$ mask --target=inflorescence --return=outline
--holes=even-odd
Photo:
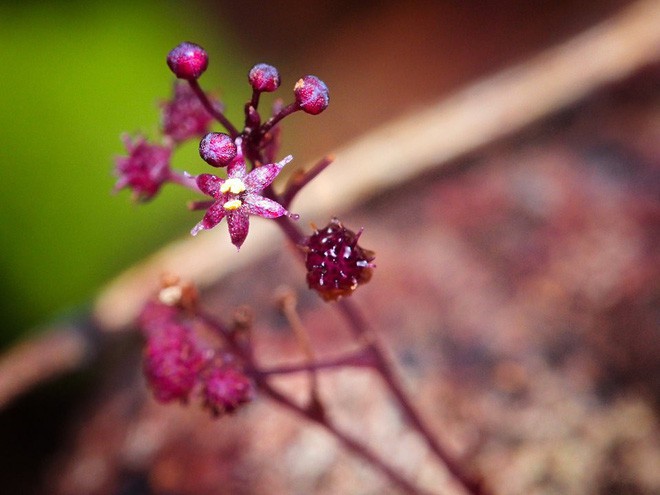
[[[251,96],[244,109],[245,118],[241,131],[225,117],[222,102],[200,88],[198,80],[209,66],[208,52],[195,43],[183,42],[168,53],[167,64],[176,77],[171,99],[161,104],[160,142],[151,142],[143,136],[123,137],[128,155],[116,158],[116,189],[131,189],[135,200],[145,202],[154,198],[165,184],[169,183],[189,188],[210,198],[190,203],[191,210],[205,210],[204,216],[191,230],[192,235],[213,228],[226,218],[231,241],[239,250],[248,236],[250,217],[298,219],[287,209],[296,193],[332,162],[326,158],[307,172],[295,174],[284,194],[278,195],[271,186],[285,165],[293,159],[290,155],[278,160],[280,123],[286,117],[298,111],[317,116],[329,106],[328,86],[316,76],[306,75],[295,82],[292,101],[288,105],[277,99],[269,117],[264,119],[258,109],[261,93],[277,91],[282,82],[277,68],[264,63],[255,64],[248,73]],[[252,397],[253,386],[236,352],[225,345],[199,338],[198,322],[176,283],[163,287],[158,300],[145,306],[139,321],[147,342],[144,354],[144,372],[156,398],[164,402],[177,400],[186,402],[195,394],[215,414],[232,411]],[[359,235],[349,230],[334,218],[328,226],[307,236],[289,237],[306,253],[307,283],[327,301],[349,295],[371,277],[373,253],[358,246]],[[193,139],[199,140],[199,155],[215,171],[194,176],[172,169],[171,162],[172,153],[182,144]],[[220,131],[211,129],[216,123],[224,128]],[[296,226],[287,233],[299,232]]]
[[[191,210],[205,210],[204,216],[191,230],[192,235],[213,228],[226,218],[232,243],[239,249],[247,239],[251,215],[273,219],[292,243],[303,253],[308,285],[327,302],[351,295],[357,287],[369,281],[374,267],[374,253],[359,246],[361,230],[355,233],[335,218],[326,226],[306,236],[294,222],[299,216],[289,212],[290,203],[301,189],[333,162],[328,156],[306,171],[293,173],[282,195],[271,187],[284,166],[293,159],[290,155],[278,160],[280,123],[285,117],[299,111],[316,116],[329,106],[329,91],[325,83],[313,75],[304,76],[294,84],[292,103],[275,102],[270,117],[264,120],[258,109],[261,93],[277,91],[282,81],[276,67],[262,63],[254,65],[247,75],[253,93],[244,108],[245,119],[241,131],[225,117],[222,104],[200,87],[198,80],[208,67],[208,53],[198,45],[186,42],[174,48],[167,57],[167,64],[176,77],[172,98],[162,104],[161,137],[159,142],[151,143],[144,136],[122,137],[128,154],[116,159],[116,190],[130,188],[136,200],[149,202],[167,182],[182,186],[211,198],[190,203]],[[348,448],[376,466],[406,493],[422,493],[367,447],[333,424],[317,391],[316,370],[346,366],[369,366],[378,371],[412,426],[427,442],[430,448],[469,493],[476,495],[486,494],[480,479],[470,476],[434,438],[409,401],[395,377],[370,327],[350,301],[342,301],[335,306],[347,320],[360,347],[357,351],[324,362],[316,360],[308,337],[291,301],[281,306],[308,360],[304,364],[264,369],[255,362],[249,314],[238,315],[232,324],[226,325],[207,315],[199,307],[194,287],[171,277],[165,279],[157,298],[144,305],[138,323],[147,341],[143,356],[143,372],[157,400],[163,402],[198,402],[215,416],[230,413],[251,400],[256,389],[305,418],[323,426]],[[177,146],[192,139],[199,139],[199,155],[215,171],[194,176],[171,168],[171,157]],[[270,384],[268,377],[289,372],[310,372],[309,402],[302,405]],[[222,133],[211,129],[215,122],[223,127]]]

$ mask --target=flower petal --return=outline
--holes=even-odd
[[[275,201],[253,193],[248,193],[243,198],[243,209],[248,213],[266,218],[278,218],[288,213],[284,207]]]
[[[271,184],[277,176],[281,170],[277,164],[267,164],[254,169],[246,176],[244,182],[248,191],[257,192],[261,191]]]
[[[202,174],[196,177],[196,181],[197,185],[202,192],[212,197],[217,198],[222,194],[220,191],[220,187],[224,182],[224,180],[214,175],[210,174]]]
[[[249,228],[249,216],[245,208],[239,208],[239,209],[227,212],[227,220],[231,239],[233,244],[239,249],[247,237]]]
[[[244,181],[249,191],[254,192],[258,192],[269,186],[274,180],[285,165],[292,160],[292,156],[290,155],[278,163],[266,164],[254,169],[245,177]]]
[[[207,211],[205,215],[201,221],[191,230],[191,235],[195,236],[199,231],[203,230],[207,230],[212,228],[218,224],[225,216],[226,212],[221,201],[217,201]]]
[[[241,157],[237,156],[227,167],[227,174],[229,178],[234,178],[241,179],[245,178],[246,174],[246,165],[245,160]]]

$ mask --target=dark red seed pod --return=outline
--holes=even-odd
[[[273,92],[280,86],[280,76],[278,70],[273,66],[263,63],[255,65],[249,72],[248,77],[249,82],[253,89],[260,92]]]
[[[199,78],[207,68],[208,64],[208,54],[202,47],[196,44],[188,42],[183,42],[170,51],[167,57],[167,63],[170,68],[177,78],[189,80],[193,80]]]
[[[304,112],[314,115],[319,114],[327,108],[329,103],[329,91],[327,85],[317,77],[312,75],[307,75],[297,81],[294,88],[294,93],[296,101]]]
[[[349,295],[360,285],[368,282],[372,276],[374,252],[360,247],[358,243],[360,234],[345,228],[338,219],[333,218],[327,226],[317,231],[306,240],[307,254],[306,259],[307,281],[310,288],[315,290],[327,301],[336,300],[340,297]]]

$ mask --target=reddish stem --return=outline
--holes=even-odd
[[[214,107],[204,92],[196,79],[188,80],[190,86],[207,111],[226,128],[233,140],[241,134],[238,131],[224,115],[221,111]]]
[[[285,374],[310,371],[317,371],[323,369],[331,369],[345,366],[360,367],[374,367],[376,363],[370,349],[361,349],[358,351],[350,354],[327,360],[318,360],[312,363],[286,365],[260,370],[255,370],[256,374],[264,376]]]
[[[411,424],[425,440],[431,450],[461,484],[467,492],[473,495],[485,495],[489,494],[481,479],[475,479],[462,467],[460,463],[435,437],[411,403],[403,389],[378,341],[376,333],[371,329],[361,312],[350,300],[343,298],[336,303],[336,308],[340,311],[349,324],[356,338],[368,341],[371,352],[376,363],[375,366]],[[287,217],[280,217],[277,222],[291,242],[297,245],[301,245],[305,235]]]
[[[280,110],[277,114],[273,116],[265,122],[261,128],[262,135],[266,134],[269,130],[285,117],[301,109],[297,102],[293,102]]]
[[[281,203],[287,210],[299,191],[312,180],[317,176],[334,161],[334,155],[329,155],[323,158],[308,170],[293,176],[286,189],[281,196]]]
[[[200,321],[219,334],[236,355],[243,359],[248,370],[253,370],[252,376],[257,387],[272,399],[297,414],[320,425],[339,440],[348,449],[370,463],[388,477],[391,482],[403,489],[405,493],[413,495],[429,495],[428,493],[417,488],[387,464],[376,454],[359,441],[351,437],[338,428],[328,418],[323,411],[322,405],[311,402],[309,407],[304,407],[297,404],[291,399],[278,391],[269,384],[265,375],[274,373],[256,371],[257,369],[250,353],[245,350],[237,341],[233,333],[218,321],[198,310],[196,314]],[[364,358],[364,352],[362,351],[351,356],[343,357],[345,361],[359,361],[359,353]],[[294,371],[301,371],[300,367]]]
[[[257,383],[260,389],[281,405],[301,416],[323,427],[343,444],[346,448],[369,462],[387,476],[391,483],[401,488],[404,493],[414,495],[429,495],[427,491],[422,491],[400,475],[399,473],[389,466],[377,455],[363,444],[336,427],[326,416],[317,414],[315,409],[311,408],[305,408],[297,404],[287,397],[276,390],[261,378]]]
[[[370,348],[376,363],[376,368],[413,426],[426,441],[433,452],[445,465],[448,469],[470,494],[477,495],[489,495],[488,491],[480,479],[476,479],[466,472],[457,459],[442,445],[424,422],[408,398],[398,378],[393,372],[393,368],[382,349],[375,332],[370,329],[366,320],[356,305],[346,298],[339,300],[337,306],[343,314],[357,338],[365,338],[368,334],[370,341]]]

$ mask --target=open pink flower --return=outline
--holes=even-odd
[[[249,215],[255,215],[267,218],[277,218],[289,213],[284,207],[275,201],[258,194],[273,182],[283,167],[292,160],[292,156],[288,156],[278,163],[267,164],[257,167],[247,174],[246,164],[242,153],[240,137],[236,142],[238,151],[237,157],[227,166],[227,179],[222,179],[212,174],[202,174],[196,177],[197,185],[201,191],[215,199],[202,220],[192,229],[191,234],[196,235],[200,230],[211,229],[226,217],[232,243],[239,249],[247,237],[249,228]]]

